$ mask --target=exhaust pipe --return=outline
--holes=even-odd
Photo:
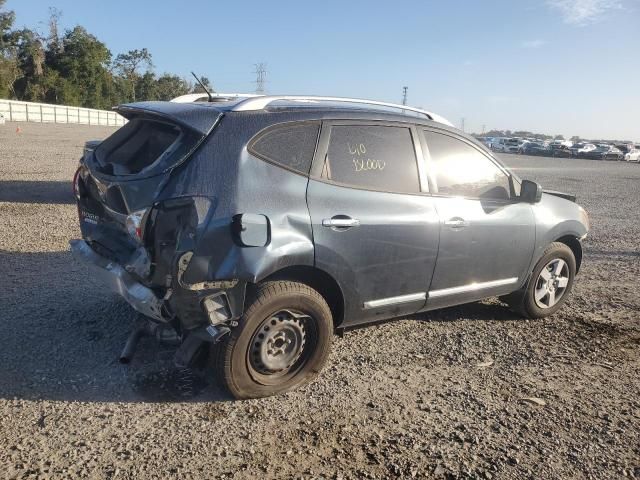
[[[119,360],[120,364],[129,364],[134,356],[138,343],[143,336],[155,336],[160,343],[167,345],[171,345],[179,343],[180,338],[176,331],[171,327],[153,322],[148,320],[145,320],[138,323],[136,327],[130,334],[127,339],[126,343],[120,355]]]
[[[148,329],[146,325],[139,325],[132,331],[128,337],[125,345],[120,355],[119,360],[120,364],[129,364],[131,361],[135,353],[135,351],[140,340],[144,335],[148,334]]]

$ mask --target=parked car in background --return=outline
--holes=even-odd
[[[519,148],[518,153],[525,155],[534,155],[545,156],[549,154],[549,148],[543,145],[543,143],[526,141],[528,142],[523,142]]]
[[[492,149],[497,152],[508,153],[518,153],[518,149],[521,142],[518,138],[501,137],[496,139],[492,143]]]
[[[581,144],[583,145],[579,148],[575,150],[574,156],[579,157],[580,157],[585,153],[595,150],[597,148],[595,144],[587,143],[585,144]]]
[[[609,148],[603,155],[603,160],[623,160],[624,158],[624,153],[618,148],[614,146],[609,146]]]
[[[625,155],[624,159],[628,162],[640,162],[640,146],[637,146],[631,150],[626,154]]]
[[[584,142],[576,142],[578,143],[573,143],[570,149],[573,156],[576,156],[576,153],[578,149],[582,148],[585,144]]]
[[[550,146],[550,156],[555,157],[563,157],[568,158],[573,156],[572,152],[569,146],[563,143],[552,143]]]
[[[495,138],[493,137],[484,137],[484,140],[482,140],[483,145],[490,149],[492,148],[492,145],[495,140]]]
[[[493,141],[494,140],[493,137],[476,137],[477,140],[487,147],[490,148]]]
[[[618,144],[614,144],[613,146],[619,149],[624,156],[626,154],[635,147],[633,144],[619,143]]]
[[[590,151],[581,154],[582,158],[590,159],[603,160],[621,160],[623,156],[622,152],[617,148],[607,144],[599,144],[596,148]]]

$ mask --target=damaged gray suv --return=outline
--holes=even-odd
[[[74,255],[88,262],[105,281],[151,322],[149,330],[169,331],[180,344],[174,360],[185,366],[206,355],[216,376],[236,398],[260,397],[290,390],[315,378],[327,359],[333,334],[352,326],[499,296],[524,317],[535,318],[554,314],[568,298],[582,259],[581,243],[589,228],[587,215],[571,195],[542,190],[536,182],[521,180],[501,164],[488,149],[435,114],[404,106],[359,100],[321,97],[265,97],[213,102],[147,102],[120,106],[116,110],[130,121],[103,142],[88,144],[73,182],[83,239],[70,242]],[[136,330],[127,345],[129,354],[139,334]]]

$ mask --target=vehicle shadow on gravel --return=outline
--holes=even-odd
[[[487,301],[470,303],[427,312],[414,315],[412,319],[431,322],[449,322],[463,319],[470,320],[503,321],[513,321],[522,319],[519,315],[510,310],[506,305],[501,303],[497,300],[491,300],[491,304]]]
[[[70,181],[22,181],[15,180],[11,181],[0,181],[0,202],[29,203],[68,204],[75,203],[72,190],[72,185]]]
[[[4,340],[0,353],[0,398],[32,400],[44,399],[66,401],[101,402],[211,402],[231,400],[230,396],[222,390],[207,371],[176,368],[172,362],[176,346],[163,346],[153,337],[143,337],[130,365],[120,365],[119,356],[129,334],[139,319],[138,314],[118,296],[105,291],[84,266],[75,261],[69,252],[9,252],[0,250],[0,337]]]

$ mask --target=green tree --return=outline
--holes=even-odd
[[[49,51],[51,69],[55,69],[63,80],[56,83],[55,97],[62,103],[93,108],[108,108],[112,105],[108,99],[109,83],[113,80],[108,69],[111,58],[111,54],[106,45],[90,34],[83,27],[78,26],[66,32],[62,39],[61,51],[55,54]]]
[[[131,95],[130,100],[136,102],[136,86],[141,77],[140,70],[145,67],[147,72],[153,68],[152,57],[147,48],[132,50],[126,53],[120,54],[115,58],[113,64],[114,69],[128,82],[128,89]]]
[[[188,94],[191,88],[188,82],[176,75],[165,73],[156,80],[156,99],[159,100],[167,101],[178,96]]]
[[[41,37],[35,32],[29,29],[25,28],[21,30],[13,32],[14,46],[16,54],[17,65],[21,75],[13,84],[13,88],[17,97],[29,101],[39,101],[43,99],[43,93],[41,85],[43,79],[45,67],[45,46]]]
[[[18,64],[18,53],[16,45],[16,39],[12,29],[15,19],[15,13],[12,11],[2,11],[7,0],[0,0],[0,97],[12,97],[16,98],[16,95],[14,86],[16,82],[22,75],[21,71]]]
[[[142,101],[157,100],[157,82],[154,72],[147,71],[141,76],[136,80],[135,87],[135,97],[138,101]]]
[[[213,93],[215,91],[212,86],[208,77],[199,77],[201,82],[202,82],[209,92]],[[192,93],[206,93],[204,88],[197,82],[193,85]]]

